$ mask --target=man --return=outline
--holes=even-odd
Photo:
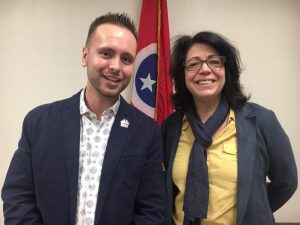
[[[2,191],[2,197],[4,204],[5,225],[23,224],[48,225],[125,225],[129,224],[144,225],[151,225],[162,224],[164,205],[164,195],[162,161],[161,136],[159,127],[149,118],[128,104],[119,94],[126,88],[132,75],[137,45],[137,40],[135,27],[131,19],[124,14],[115,14],[109,13],[98,18],[91,24],[82,56],[82,65],[87,68],[87,83],[85,89],[67,99],[38,107],[28,113],[24,121],[21,139],[11,162]]]

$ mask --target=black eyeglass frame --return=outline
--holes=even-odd
[[[226,63],[226,58],[225,56],[213,55],[211,56],[210,56],[205,60],[201,60],[197,58],[193,58],[187,61],[184,61],[183,63],[183,67],[188,71],[197,71],[201,69],[203,64],[206,63],[209,68],[212,69],[218,69],[224,67],[225,61]],[[216,67],[209,65],[208,61],[212,59],[212,58],[216,58],[221,59],[222,65],[221,65],[218,67]],[[191,69],[186,66],[187,63],[189,62],[192,61],[199,62],[200,67],[195,69]]]

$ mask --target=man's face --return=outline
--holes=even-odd
[[[111,24],[101,24],[95,31],[87,45],[83,50],[82,61],[82,66],[87,67],[87,73],[88,79],[86,91],[93,96],[102,99],[116,101],[120,93],[126,88],[130,81],[133,71],[137,46],[137,42],[133,34],[126,28]]]

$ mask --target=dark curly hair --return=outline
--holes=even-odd
[[[226,57],[225,70],[225,84],[222,93],[226,98],[231,108],[236,109],[241,107],[251,97],[244,95],[242,87],[240,83],[241,62],[238,50],[227,40],[220,35],[209,31],[203,31],[205,32],[200,32],[193,36],[182,35],[175,42],[172,48],[171,58],[170,73],[175,86],[175,93],[171,95],[171,100],[174,106],[175,110],[186,112],[186,111],[190,104],[193,104],[193,98],[185,83],[185,69],[183,63],[185,61],[187,53],[194,44],[206,44],[210,46],[221,55]]]

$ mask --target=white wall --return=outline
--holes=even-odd
[[[108,11],[126,11],[138,24],[141,4],[141,0],[92,0],[88,1],[70,0],[0,0],[0,100],[1,105],[0,114],[0,188],[2,186],[9,163],[20,136],[22,122],[25,115],[29,110],[40,104],[68,97],[84,86],[86,78],[85,71],[81,66],[81,51],[86,37],[89,24],[94,18]],[[291,140],[298,166],[300,165],[300,141],[297,134],[300,128],[299,116],[300,112],[298,86],[300,82],[299,66],[300,52],[300,0],[254,0],[250,1],[230,0],[212,0],[208,1],[194,0],[168,0],[170,36],[183,33],[194,34],[201,30],[211,30],[219,32],[228,37],[240,50],[245,69],[242,75],[242,81],[247,92],[252,94],[252,100],[274,110]],[[300,215],[296,206],[300,204],[300,187],[291,200],[275,214],[277,221],[282,222],[300,222]],[[131,88],[123,93],[126,99],[130,98]],[[0,225],[4,224],[1,210],[0,215]]]

